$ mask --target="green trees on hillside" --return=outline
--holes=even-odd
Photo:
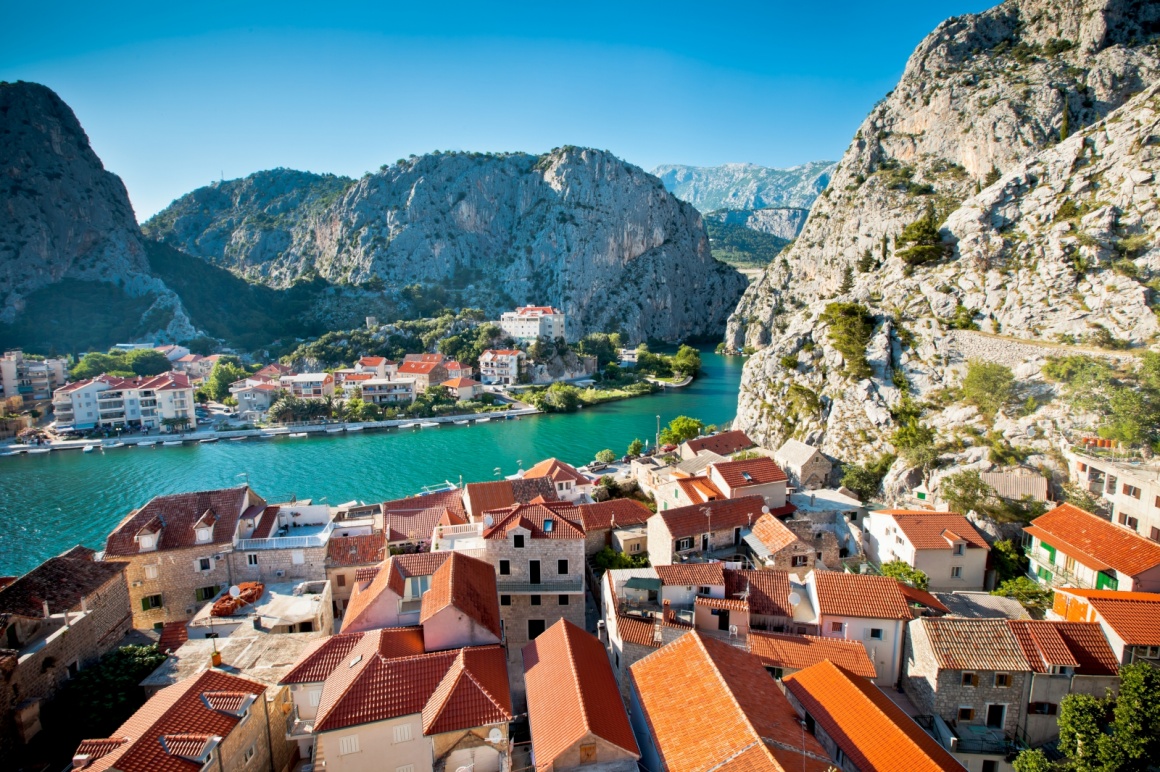
[[[993,420],[997,412],[1009,403],[1014,395],[1014,375],[1010,369],[1000,364],[974,360],[968,362],[968,370],[962,386],[963,400],[974,406],[988,419]]]
[[[862,501],[868,501],[878,494],[882,481],[895,459],[894,455],[886,454],[864,465],[853,464],[845,465],[841,484],[856,493]]]
[[[835,302],[827,305],[818,320],[828,326],[828,339],[845,360],[845,372],[851,378],[858,380],[869,377],[872,373],[866,357],[866,348],[872,337],[875,325],[873,316],[867,307],[854,302]]]
[[[241,365],[239,360],[235,357],[222,357],[217,361],[206,380],[204,388],[211,399],[220,402],[229,396],[229,388],[231,384],[246,377],[249,373]]]
[[[1118,369],[1106,361],[1079,355],[1068,356],[1049,360],[1042,370],[1045,377],[1063,384],[1065,399],[1076,410],[1094,413],[1100,418],[1099,436],[1119,441],[1131,446],[1156,445],[1160,439],[1160,353],[1144,352],[1134,367]]]
[[[947,248],[943,243],[937,225],[933,207],[928,206],[923,216],[906,226],[896,240],[896,253],[907,265],[912,267],[940,259],[946,254]]]
[[[705,425],[700,420],[686,416],[676,416],[660,433],[660,443],[666,445],[678,445],[688,440],[699,436]]]
[[[164,354],[151,348],[126,351],[114,349],[106,353],[93,352],[85,355],[70,371],[71,377],[75,380],[91,378],[104,373],[126,377],[157,375],[171,370],[171,364]]]

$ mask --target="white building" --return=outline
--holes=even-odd
[[[899,560],[929,576],[929,589],[935,591],[984,590],[986,567],[989,545],[983,537],[966,518],[958,514],[925,511],[882,510],[869,512],[864,522],[864,549],[868,559],[877,564]]]
[[[499,325],[507,335],[521,341],[532,341],[542,337],[552,340],[565,337],[565,316],[563,312],[550,306],[525,306],[502,314]]]
[[[166,419],[187,419],[189,428],[195,425],[194,406],[194,391],[186,374],[171,372],[149,377],[120,378],[106,375],[66,385],[53,391],[53,405],[57,427],[61,429],[86,429],[121,426],[149,429],[164,427]]]
[[[282,376],[280,380],[281,387],[286,391],[296,397],[303,399],[323,399],[334,394],[334,378],[329,373],[322,372],[318,373],[304,373]]]
[[[1160,465],[1141,461],[1116,461],[1067,451],[1066,456],[1071,477],[1081,488],[1102,498],[1107,504],[1113,523],[1132,530],[1153,541],[1160,542]]]
[[[21,397],[25,403],[40,400],[47,400],[51,398],[53,390],[66,384],[66,362],[60,359],[26,359],[22,351],[18,349],[6,352],[0,360],[0,404],[13,397]]]
[[[512,349],[485,350],[479,359],[480,379],[484,384],[494,384],[509,385],[518,383],[521,362],[525,357],[524,352]]]

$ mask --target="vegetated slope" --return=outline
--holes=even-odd
[[[704,215],[707,223],[711,221],[729,225],[740,225],[752,230],[788,241],[795,239],[800,233],[810,212],[807,208],[772,207],[763,209],[749,210],[725,209],[712,211]]]
[[[790,240],[758,231],[741,224],[717,221],[710,216],[706,216],[705,221],[711,244],[712,253],[715,258],[729,264],[743,265],[747,267],[768,265],[788,244]]]
[[[906,393],[917,399],[959,382],[965,357],[1003,358],[1003,342],[983,343],[951,328],[973,327],[1023,338],[1104,345],[1150,343],[1157,330],[1148,284],[1159,266],[1155,249],[1155,91],[1149,87],[1160,73],[1155,34],[1160,27],[1160,3],[1105,0],[1076,3],[1011,0],[985,13],[946,20],[915,50],[897,87],[864,121],[827,190],[816,202],[801,235],[748,291],[730,322],[727,344],[762,349],[746,363],[737,424],[773,447],[789,436],[808,437],[839,458],[859,461],[893,449],[891,431],[914,413],[899,407]],[[954,426],[950,413],[929,405],[920,420],[941,430]],[[854,323],[835,314],[840,309],[864,317]],[[856,303],[824,312],[831,302]]]
[[[758,209],[770,207],[808,208],[827,185],[835,167],[832,161],[815,161],[784,169],[770,168],[747,163],[737,163],[711,167],[699,167],[680,165],[662,165],[653,170],[653,174],[660,178],[668,190],[703,212],[725,209]]]
[[[355,181],[279,169],[200,189],[184,196],[144,225],[147,234],[177,249],[274,287],[286,287],[300,279],[318,276],[334,284],[349,284],[399,297],[409,286],[420,284],[448,290],[453,305],[482,307],[492,314],[522,303],[551,304],[567,312],[569,339],[597,330],[622,330],[631,339],[675,340],[718,332],[744,288],[744,277],[713,259],[699,213],[667,192],[656,178],[606,152],[568,147],[540,156],[522,154],[437,153],[403,160]]]
[[[172,336],[191,335],[193,330],[177,296],[151,274],[130,202],[120,178],[104,169],[73,112],[53,91],[37,83],[0,83],[0,166],[4,171],[0,191],[0,339],[7,345],[36,342],[37,329],[43,329],[46,340],[56,333],[42,323],[95,340],[150,332]],[[116,318],[102,307],[115,310]]]

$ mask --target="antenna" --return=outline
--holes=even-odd
[[[761,509],[762,513],[765,514],[769,514],[771,510],[769,506],[767,505],[763,505]]]
[[[488,742],[492,744],[497,744],[502,741],[502,734],[499,729],[493,727],[489,732],[487,739]]]

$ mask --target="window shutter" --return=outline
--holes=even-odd
[[[151,610],[150,601],[149,595],[141,599],[142,610],[147,612],[147,611]]]

